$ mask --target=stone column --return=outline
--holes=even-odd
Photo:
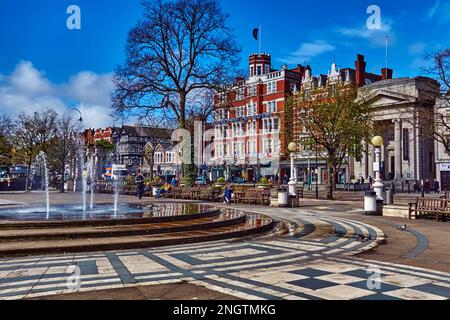
[[[400,119],[396,119],[394,120],[395,128],[395,171],[394,169],[395,175],[395,179],[398,180],[402,179],[402,171],[403,173],[402,166],[403,161],[402,152],[402,124]]]

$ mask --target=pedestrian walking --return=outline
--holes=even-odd
[[[137,195],[140,201],[143,197],[144,191],[144,178],[141,173],[140,171],[139,171],[135,179],[135,181],[137,188]]]

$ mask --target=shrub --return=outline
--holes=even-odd
[[[133,176],[130,176],[126,177],[124,182],[125,184],[130,186],[135,185],[135,178]]]
[[[225,179],[222,177],[221,177],[217,179],[217,183],[221,183],[219,184],[225,183]]]
[[[264,177],[260,179],[260,184],[263,185],[269,185],[269,180],[266,178]]]
[[[159,185],[163,182],[162,181],[161,177],[158,176],[154,177],[154,178],[152,182],[152,185]]]

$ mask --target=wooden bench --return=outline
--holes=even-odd
[[[204,189],[200,189],[198,196],[197,194],[197,198],[198,200],[209,201],[215,201],[214,192],[212,188],[202,188]]]
[[[182,187],[182,190],[180,194],[180,198],[183,199],[187,199],[192,200],[192,188],[188,187],[184,187],[183,189]]]
[[[245,192],[244,188],[240,187],[235,187],[234,189],[233,187],[233,192],[234,198],[233,196],[233,201],[235,204],[241,202],[242,200],[245,196]]]
[[[417,201],[409,204],[409,218],[412,219],[413,215],[416,220],[424,218],[425,219],[434,219],[438,222],[442,220],[442,221],[446,222],[447,216],[450,216],[450,200],[440,199],[428,199],[418,198]]]
[[[250,189],[246,189],[245,192],[244,196],[241,198],[241,202],[251,204],[259,204],[262,206],[267,204],[270,203],[270,191],[266,190]]]

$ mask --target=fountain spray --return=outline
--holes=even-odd
[[[89,169],[90,187],[90,209],[92,210],[94,207],[94,193],[95,189],[94,176],[94,160],[91,156],[89,163]]]
[[[44,173],[44,177],[43,186],[45,191],[46,197],[46,203],[47,221],[50,217],[50,208],[49,187],[49,178],[47,162],[46,155],[44,152],[40,152],[36,159],[36,160],[42,167]]]

